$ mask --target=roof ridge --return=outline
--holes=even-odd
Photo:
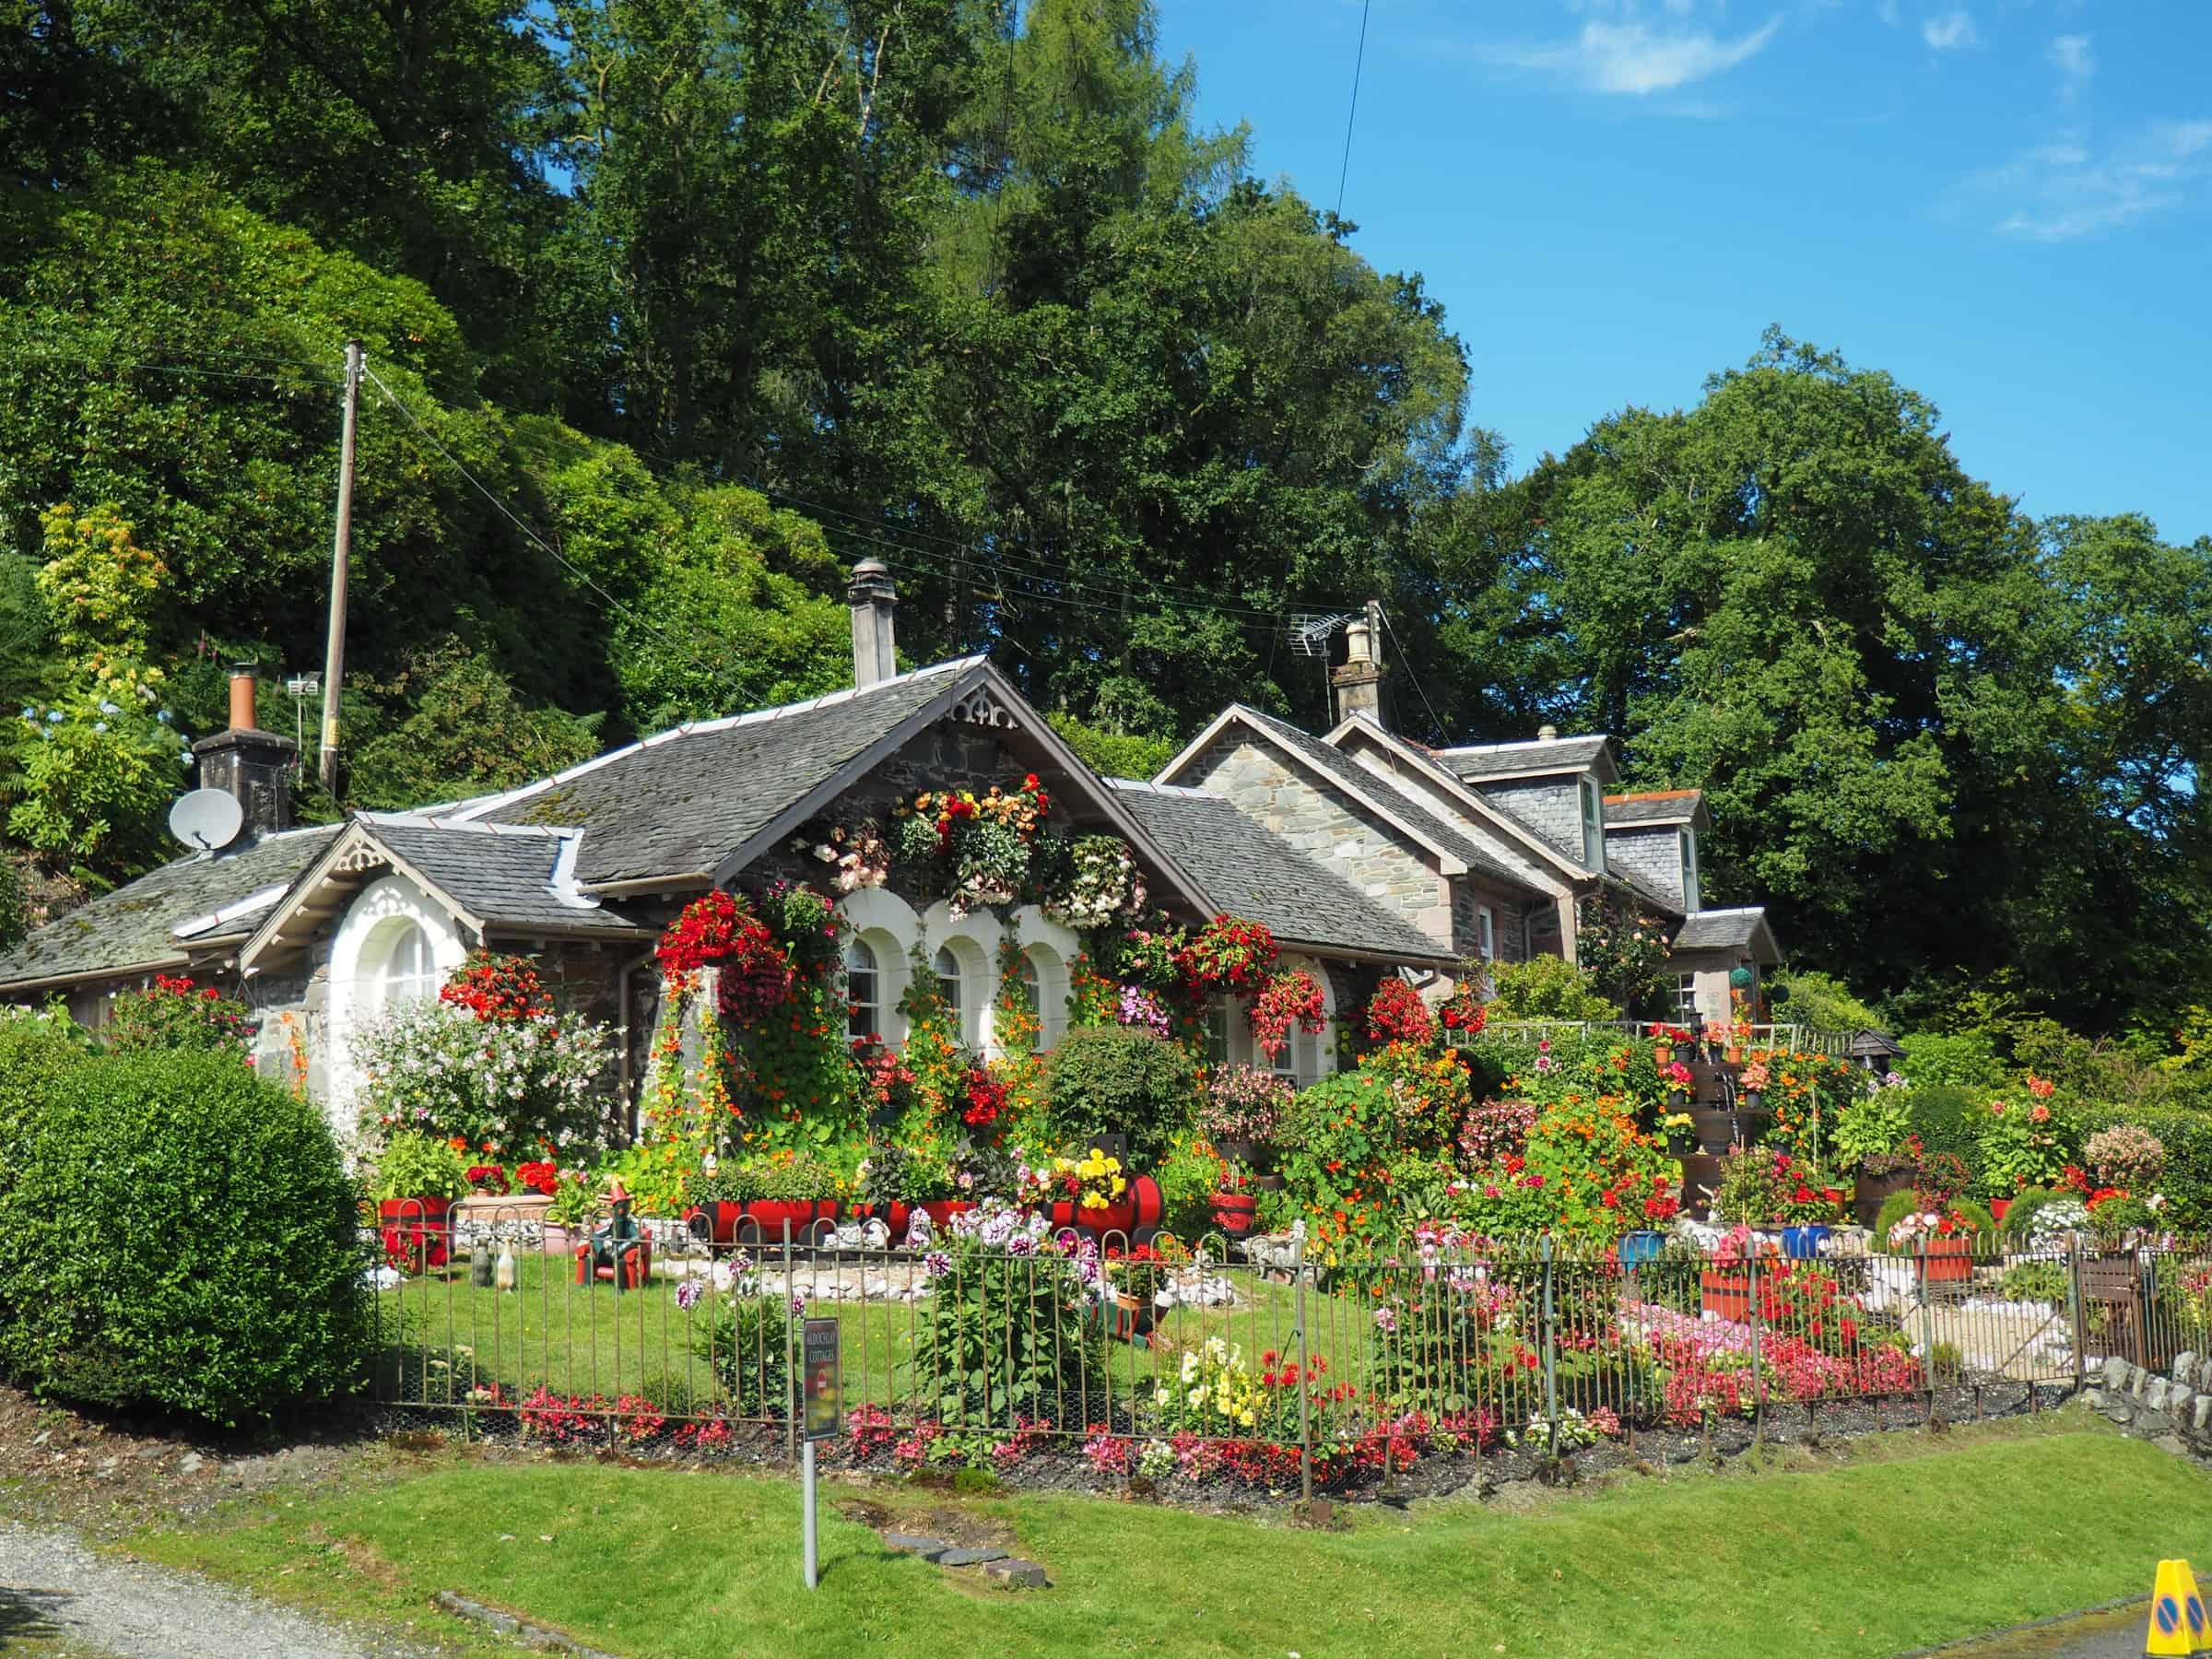
[[[505,793],[469,803],[456,821],[475,822],[622,759],[688,736],[708,735],[865,699],[879,691],[932,677],[964,671],[988,664],[988,653],[974,653],[962,658],[951,659],[871,682],[868,686],[844,688],[811,699],[733,715],[688,723],[653,734]]]
[[[1669,790],[1633,792],[1604,795],[1603,800],[1608,804],[1645,800],[1676,799],[1701,795],[1701,788],[1688,787]]]

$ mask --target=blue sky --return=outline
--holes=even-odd
[[[1937,403],[1962,464],[2035,513],[2146,512],[2171,542],[2212,532],[2212,4],[2099,0],[1372,0],[1344,212],[1361,226],[1354,245],[1381,267],[1422,271],[1471,356],[1473,418],[1505,434],[1519,471],[1620,406],[1693,404],[1707,372],[1747,359],[1767,323],[1892,373]],[[1196,56],[1202,119],[1252,124],[1253,170],[1335,204],[1360,0],[1160,0],[1163,52]]]

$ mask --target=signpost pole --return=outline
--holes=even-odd
[[[816,1441],[809,1438],[803,1445],[804,1577],[806,1587],[812,1590],[818,1586],[817,1504]]]
[[[801,1332],[802,1383],[800,1426],[802,1431],[803,1562],[805,1583],[809,1591],[818,1587],[817,1459],[817,1442],[834,1438],[841,1427],[841,1326],[836,1319],[805,1319]]]

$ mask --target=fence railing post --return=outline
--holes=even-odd
[[[783,1371],[785,1378],[783,1407],[787,1458],[795,1460],[797,1456],[798,1411],[796,1403],[802,1396],[798,1386],[800,1380],[794,1372],[793,1361],[797,1350],[794,1307],[795,1289],[790,1221],[786,1218],[782,1222],[784,1278],[783,1313],[784,1317]]]
[[[2066,1234],[2068,1294],[2075,1375],[2075,1394],[2079,1394],[2086,1385],[2086,1326],[2078,1241],[2070,1230]]]
[[[1547,1232],[1540,1236],[1540,1257],[1542,1265],[1542,1312],[1541,1352],[1546,1398],[1546,1412],[1550,1455],[1557,1460],[1559,1432],[1557,1389],[1553,1244],[1551,1235]]]
[[[1746,1252],[1747,1297],[1747,1318],[1750,1335],[1750,1383],[1753,1395],[1754,1445],[1763,1443],[1763,1404],[1764,1389],[1761,1366],[1761,1320],[1759,1290],[1759,1252],[1755,1239]]]
[[[1300,1484],[1301,1500],[1310,1506],[1312,1499],[1312,1444],[1310,1406],[1310,1361],[1307,1335],[1308,1295],[1304,1254],[1306,1242],[1304,1223],[1300,1221],[1293,1227],[1292,1269],[1294,1281],[1295,1333],[1298,1352]]]

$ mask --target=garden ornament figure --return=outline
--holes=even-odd
[[[593,1266],[617,1269],[619,1247],[639,1239],[639,1229],[630,1213],[631,1197],[618,1176],[609,1178],[606,1194],[610,1209],[609,1220],[594,1230],[591,1237]],[[617,1285],[621,1282],[618,1273]]]

